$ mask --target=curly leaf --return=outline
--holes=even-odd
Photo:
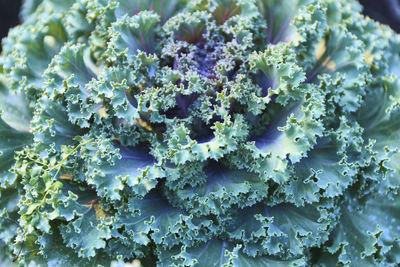
[[[267,42],[270,43],[275,44],[281,41],[287,42],[294,38],[295,28],[291,24],[293,21],[296,14],[300,12],[301,9],[308,4],[312,2],[311,0],[298,0],[294,1],[282,0],[261,0],[257,2],[257,6],[267,25]]]
[[[175,190],[174,194],[180,200],[175,204],[182,203],[186,210],[190,210],[194,214],[200,214],[204,215],[215,214],[224,214],[230,212],[233,207],[238,207],[242,208],[247,206],[251,206],[264,198],[268,195],[268,184],[264,181],[256,174],[244,171],[239,171],[231,170],[222,165],[211,162],[205,169],[206,181],[196,186],[188,186],[182,190]]]
[[[137,55],[138,51],[142,51],[150,54],[155,52],[157,48],[156,43],[157,34],[158,30],[159,18],[154,12],[144,11],[132,17],[125,16],[113,23],[110,29],[110,33],[112,37],[108,45],[108,53],[113,53],[117,58],[123,55],[130,59]]]
[[[91,157],[87,164],[88,170],[86,174],[88,178],[89,183],[95,185],[100,196],[109,198],[113,200],[121,198],[120,192],[124,187],[125,182],[131,189],[133,194],[144,196],[149,191],[157,185],[157,178],[161,176],[161,171],[155,165],[156,161],[149,153],[147,148],[139,145],[133,148],[116,145],[115,150],[116,155],[114,160],[110,161],[106,158],[102,158],[95,145],[87,149],[92,150]]]
[[[96,216],[96,212],[95,207],[89,207],[84,215],[71,222],[66,225],[61,225],[60,230],[63,240],[68,247],[73,248],[77,252],[80,257],[92,257],[96,255],[96,250],[103,248],[107,245],[105,241],[111,237],[109,226],[102,224],[99,220],[98,216]]]
[[[30,145],[33,141],[33,137],[31,133],[17,131],[16,129],[12,128],[0,117],[0,187],[4,188],[14,183],[17,175],[11,172],[11,170],[15,163],[14,155],[17,151],[21,150],[26,146]]]

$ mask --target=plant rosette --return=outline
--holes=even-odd
[[[22,24],[11,30],[2,43],[3,51],[0,57],[0,261],[10,265],[14,257],[21,266],[122,266],[129,263],[146,266],[398,266],[400,262],[400,155],[400,38],[389,28],[361,15],[361,7],[356,1],[340,0],[134,0],[30,0],[26,0],[21,11]]]

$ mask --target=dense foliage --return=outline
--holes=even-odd
[[[143,266],[337,266],[397,266],[400,262],[400,155],[400,38],[389,29],[361,15],[356,1],[340,0],[76,0],[35,0],[25,2],[22,13],[24,21],[3,40],[3,52],[0,59],[1,86],[0,155],[0,262],[9,263],[16,254],[21,265],[80,266],[109,265],[113,262],[141,262]]]

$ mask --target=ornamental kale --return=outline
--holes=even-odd
[[[24,23],[12,30],[2,43],[3,49],[0,59],[0,240],[0,261],[10,265],[15,255],[21,265],[58,266],[107,266],[132,262],[146,266],[398,266],[400,262],[400,38],[387,27],[360,15],[361,7],[356,1],[341,0],[34,0],[25,2],[21,14]]]

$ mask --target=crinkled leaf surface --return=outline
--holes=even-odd
[[[150,0],[54,0],[26,1],[21,12],[22,21],[2,42],[0,61],[0,199],[1,216],[13,219],[0,222],[0,261],[8,264],[17,253],[23,240],[24,246],[18,260],[20,265],[79,266],[137,264],[139,260],[145,266],[399,266],[400,260],[398,208],[400,160],[399,79],[400,38],[389,28],[361,15],[361,6],[354,0]]]

